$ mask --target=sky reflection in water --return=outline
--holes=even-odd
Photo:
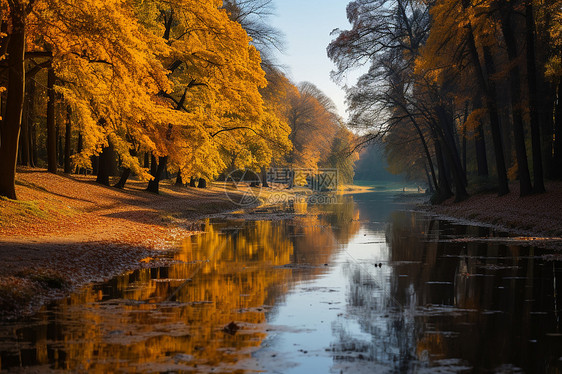
[[[45,370],[148,372],[250,372],[307,373],[428,372],[438,369],[442,372],[559,372],[562,368],[562,337],[559,327],[561,262],[542,259],[551,252],[500,241],[506,235],[485,228],[455,225],[408,211],[396,211],[405,207],[394,200],[391,192],[342,197],[342,203],[331,206],[308,206],[309,215],[290,220],[207,222],[205,234],[186,240],[175,257],[178,262],[168,267],[135,271],[100,285],[92,285],[27,320],[0,324],[0,369],[12,371],[22,368]],[[499,239],[486,241],[469,240],[483,237]],[[450,241],[454,238],[469,238],[464,241]]]

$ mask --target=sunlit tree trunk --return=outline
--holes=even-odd
[[[48,70],[47,89],[48,96],[47,109],[47,151],[48,171],[56,174],[57,170],[57,139],[55,117],[55,105],[56,97],[54,87],[56,76],[53,68],[51,66]]]
[[[71,132],[72,128],[71,117],[71,108],[67,106],[66,117],[65,142],[65,146],[64,167],[64,173],[71,173]]]
[[[24,4],[18,1],[10,1],[10,18],[12,25],[12,29],[7,48],[8,81],[7,90],[6,114],[0,130],[0,196],[4,196],[16,200],[15,183],[16,165],[21,121],[25,91],[25,72],[24,63],[26,28],[26,18]]]
[[[28,110],[28,121],[29,137],[28,141],[30,152],[30,166],[35,167],[37,164],[38,153],[37,144],[37,133],[35,119],[35,111],[36,89],[36,84],[34,80],[29,80],[26,84],[26,88],[28,100],[27,104]]]
[[[19,141],[20,145],[19,144],[20,149],[21,165],[30,166],[31,160],[30,136],[29,125],[29,100],[24,100],[23,110],[21,124],[21,132]]]

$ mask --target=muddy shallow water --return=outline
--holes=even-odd
[[[562,333],[560,329],[562,264],[556,252],[527,246],[529,241],[511,238],[487,228],[454,224],[408,210],[408,205],[398,203],[391,191],[340,197],[338,204],[294,206],[295,211],[309,213],[279,220],[224,219],[205,222],[205,234],[185,239],[171,266],[134,271],[105,283],[90,286],[25,320],[0,323],[0,368],[4,371],[57,372],[269,372],[273,373],[474,372],[562,372]]]

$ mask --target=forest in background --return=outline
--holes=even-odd
[[[260,174],[272,166],[308,168],[336,167],[343,171],[343,179],[350,181],[353,175],[352,133],[346,129],[331,100],[311,83],[293,84],[274,62],[274,52],[283,47],[281,34],[266,23],[273,4],[271,0],[103,0],[1,0],[0,71],[2,121],[0,125],[0,196],[15,199],[16,165],[44,167],[54,174],[60,168],[66,173],[93,172],[99,183],[109,185],[111,176],[119,173],[121,178],[115,186],[123,188],[131,173],[148,182],[147,190],[157,193],[160,179],[175,174],[177,184],[204,187],[207,181],[234,169],[248,169]]]
[[[474,190],[493,181],[493,188],[502,196],[509,192],[509,180],[518,180],[520,196],[545,192],[545,178],[562,179],[562,30],[562,0],[355,0],[347,5],[347,16],[352,28],[348,30],[333,30],[334,39],[328,47],[328,55],[337,65],[332,78],[343,83],[349,71],[367,68],[356,84],[347,88],[347,102],[351,117],[350,125],[363,135],[363,142],[381,141],[384,145],[390,167],[393,172],[405,172],[418,178],[427,178],[437,203],[454,195],[457,201],[467,199],[469,187]]]

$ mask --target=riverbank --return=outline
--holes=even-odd
[[[418,209],[444,218],[469,221],[475,223],[483,223],[494,227],[500,230],[527,237],[534,242],[540,239],[546,240],[551,245],[561,248],[562,239],[562,182],[546,182],[547,193],[519,198],[519,183],[510,183],[510,193],[504,196],[498,197],[496,193],[481,193],[472,195],[469,199],[459,203],[455,203],[453,197],[440,205],[419,204]]]
[[[98,185],[93,176],[54,175],[39,169],[18,169],[16,185],[17,201],[0,199],[0,306],[0,317],[7,318],[31,314],[46,302],[64,295],[88,283],[106,280],[125,271],[154,265],[152,259],[163,255],[177,247],[179,241],[200,230],[196,221],[210,214],[226,212],[239,208],[224,192],[224,185],[210,183],[207,189],[177,187],[165,181],[160,184],[160,196],[144,191],[146,183],[131,180],[124,190]],[[229,191],[230,198],[241,192]]]

